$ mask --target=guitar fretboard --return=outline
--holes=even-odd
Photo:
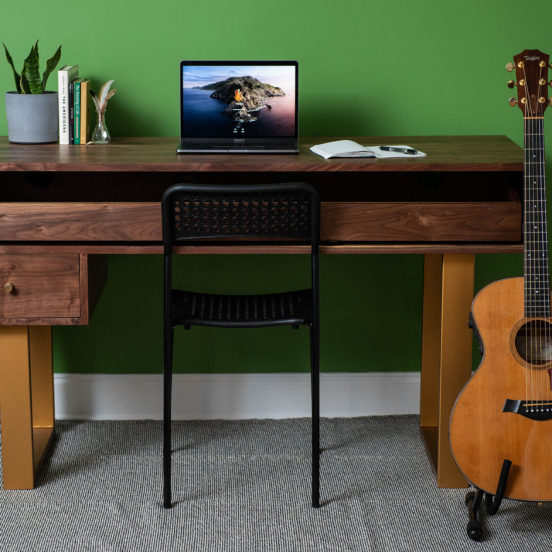
[[[523,120],[525,125],[524,140],[524,290],[525,317],[550,317],[550,293],[548,259],[546,194],[545,179],[545,165],[543,123],[543,118],[527,118]]]

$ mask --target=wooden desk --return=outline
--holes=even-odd
[[[109,146],[14,145],[0,138],[0,396],[4,488],[33,488],[39,463],[51,439],[54,426],[51,325],[88,323],[105,278],[101,254],[161,253],[161,217],[159,203],[163,190],[174,182],[253,182],[308,181],[318,188],[322,201],[321,254],[424,253],[425,257],[420,425],[440,487],[466,485],[451,457],[448,445],[448,420],[454,400],[470,374],[472,337],[466,323],[473,294],[474,253],[522,253],[520,192],[523,172],[521,148],[501,136],[355,138],[365,144],[406,143],[428,153],[427,158],[374,160],[370,159],[346,159],[324,160],[307,151],[310,145],[329,140],[325,138],[304,139],[299,155],[175,155],[176,140],[168,138],[137,138],[117,140]],[[179,253],[304,253],[303,247],[294,245],[253,243],[245,246],[180,246]]]

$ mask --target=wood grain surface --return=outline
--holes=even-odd
[[[459,468],[471,483],[489,493],[495,494],[503,461],[508,458],[512,463],[504,497],[523,500],[544,501],[552,500],[552,455],[552,420],[537,421],[503,410],[506,399],[522,400],[552,397],[549,374],[545,368],[538,369],[524,366],[515,359],[511,349],[512,331],[524,317],[523,300],[524,278],[511,278],[492,283],[483,289],[475,298],[472,307],[473,315],[485,347],[482,363],[459,396],[451,416],[450,437],[452,451]]]
[[[519,254],[523,252],[523,243],[495,243],[420,243],[346,244],[324,244],[320,246],[320,254],[327,254],[362,255],[367,254],[417,254],[464,253],[487,254]],[[31,244],[23,243],[0,243],[0,254],[24,253],[35,254],[71,253],[92,255],[123,254],[150,254],[155,255],[163,253],[163,246],[159,244],[129,243],[77,243],[73,244],[61,243],[44,243]],[[291,245],[287,243],[269,244],[253,244],[225,245],[220,244],[178,246],[174,248],[175,254],[292,254],[309,254],[311,246],[303,245]]]
[[[521,236],[521,210],[519,202],[482,202],[476,203],[454,202],[323,202],[321,212],[321,240],[326,241],[355,242],[452,242],[519,241]],[[0,241],[131,242],[160,242],[162,238],[160,204],[146,202],[112,203],[90,202],[11,202],[0,204]]]
[[[70,145],[49,144],[39,145],[10,144],[6,138],[0,138],[0,171],[35,171],[56,172],[69,171],[118,172],[208,172],[212,173],[261,172],[289,173],[296,172],[355,172],[478,171],[521,171],[523,158],[520,148],[504,136],[401,136],[397,137],[352,137],[362,145],[406,144],[427,153],[426,158],[396,159],[334,159],[326,160],[309,151],[310,146],[340,138],[316,137],[300,139],[300,154],[176,154],[178,138],[155,137],[116,138],[110,145],[93,145],[76,148]]]
[[[50,251],[42,246],[31,250],[18,249],[7,253],[0,254],[0,325],[81,325],[88,324],[106,280],[106,258],[102,255],[88,255],[76,250],[72,251],[66,250]],[[10,284],[14,287],[10,293],[4,289],[5,284]]]
[[[519,203],[511,202],[471,202],[336,202],[322,204],[321,240],[352,242],[472,242],[519,241],[521,237],[521,209]]]
[[[0,255],[0,324],[12,324],[13,320],[30,319],[63,318],[80,318],[81,309],[79,276],[80,266],[79,254],[46,254],[40,255],[22,254]],[[12,284],[13,292],[8,292],[3,289],[6,284]]]

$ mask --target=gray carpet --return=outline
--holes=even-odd
[[[468,541],[465,530],[467,517],[463,501],[465,491],[437,489],[419,437],[416,416],[322,419],[321,433],[324,450],[321,461],[323,507],[316,511],[310,507],[309,420],[272,420],[179,422],[175,424],[173,465],[175,506],[168,512],[161,507],[161,423],[149,421],[113,422],[58,422],[56,443],[44,466],[38,487],[32,491],[0,491],[0,550],[8,552],[99,551],[269,552],[304,551],[471,551],[550,550],[552,539],[552,504],[541,506],[504,501],[499,513],[486,521],[485,543]]]

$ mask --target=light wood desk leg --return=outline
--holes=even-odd
[[[53,436],[54,426],[54,407],[51,326],[16,326],[14,327],[0,327],[0,418],[2,438],[3,485],[5,489],[34,489],[38,467]]]
[[[424,267],[424,282],[420,421],[422,435],[439,487],[466,487],[467,483],[458,469],[451,454],[448,435],[450,414],[456,398],[471,374],[472,360],[472,335],[467,325],[474,291],[474,254],[432,254],[425,256]]]

